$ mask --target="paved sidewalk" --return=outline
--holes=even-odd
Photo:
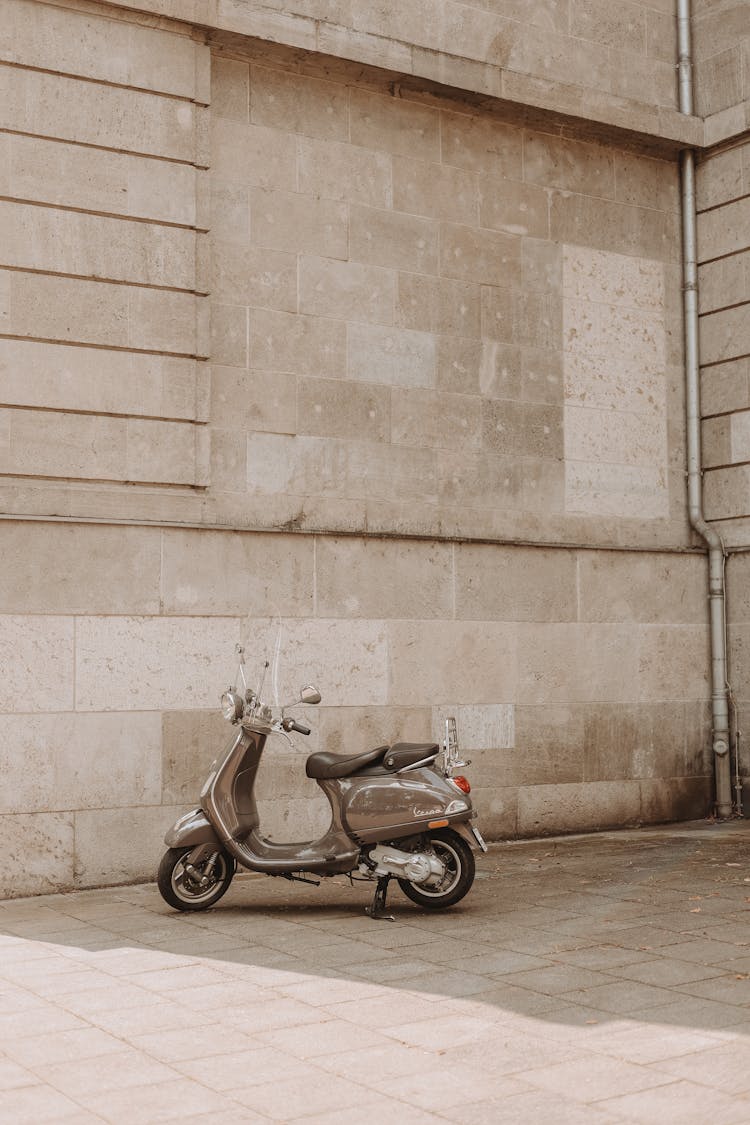
[[[181,916],[166,908],[153,885],[0,902],[0,1121],[10,1123],[159,1122],[283,1122],[409,1125],[444,1121],[467,1125],[607,1123],[750,1123],[750,824],[732,822],[497,845],[481,860],[475,888],[459,907],[431,916],[391,890],[396,922],[374,922],[362,913],[370,892],[329,880],[318,889],[254,877],[238,878],[216,910]]]

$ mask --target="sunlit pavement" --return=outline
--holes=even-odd
[[[0,1121],[9,1123],[206,1121],[263,1122],[512,1123],[750,1123],[750,823],[739,821],[495,845],[480,862],[475,887],[460,906],[434,915],[416,908],[392,885],[389,899],[396,921],[373,921],[363,913],[371,891],[338,878],[316,888],[261,878],[239,877],[217,908],[204,914],[179,915],[166,908],[153,884],[0,902]]]

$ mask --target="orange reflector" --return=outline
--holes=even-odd
[[[454,784],[463,792],[467,794],[471,793],[471,786],[467,778],[459,774],[451,779]]]
[[[449,819],[444,819],[440,820],[436,820],[428,822],[428,828],[433,829],[448,826],[449,822]]]

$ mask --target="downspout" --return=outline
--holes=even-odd
[[[712,705],[712,743],[715,772],[717,817],[726,819],[732,815],[726,628],[725,605],[725,551],[718,532],[705,521],[703,510],[698,315],[698,284],[696,218],[695,153],[688,148],[680,153],[682,205],[684,333],[686,377],[687,467],[688,504],[690,524],[702,537],[708,546]],[[693,93],[690,0],[677,0],[679,111],[685,114],[693,114]]]

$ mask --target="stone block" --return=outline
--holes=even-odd
[[[205,483],[201,474],[201,440],[206,431],[191,424],[141,419],[129,419],[126,424],[126,467],[124,480],[179,485],[201,485]]]
[[[189,165],[68,144],[42,138],[18,135],[7,137],[6,169],[7,181],[5,194],[34,201],[190,225],[196,223],[196,169]]]
[[[411,71],[412,50],[408,44],[396,40],[341,26],[334,26],[321,21],[317,26],[317,50],[338,57],[348,59],[356,59],[367,65],[376,67],[391,72],[402,73]],[[369,10],[369,4],[364,7]]]
[[[598,197],[615,198],[615,156],[608,146],[529,131],[524,137],[524,180],[544,188],[556,188]]]
[[[6,783],[0,802],[0,813],[27,813],[117,807],[123,804],[159,805],[161,798],[161,725],[158,715],[132,713],[91,715],[61,714],[39,715],[0,715],[0,761]]]
[[[615,151],[616,198],[634,205],[649,206],[659,209],[679,212],[680,202],[679,166],[673,161],[659,160],[637,154]]]
[[[199,412],[199,378],[194,361],[168,357],[39,343],[33,340],[0,340],[0,398],[7,406],[25,406],[106,414],[138,414],[157,417],[196,419]],[[34,381],[28,379],[28,370],[34,370]]]
[[[317,255],[331,258],[346,259],[349,255],[349,214],[346,205],[333,200],[312,198],[306,195],[261,189],[253,189],[250,194],[250,219],[253,245],[270,249]],[[382,264],[373,260],[370,264]]]
[[[441,151],[443,164],[455,166],[490,177],[520,181],[522,177],[522,157],[523,135],[518,127],[506,124],[488,115],[476,116],[444,111],[441,115]]]
[[[601,464],[608,463],[621,465],[660,466],[665,465],[667,450],[667,421],[664,414],[627,414],[610,410],[566,405],[564,409],[565,443],[565,456],[568,460]]]
[[[507,181],[500,183],[492,176],[479,176],[480,226],[510,234],[538,238],[547,238],[549,230],[549,199],[547,191],[537,186]]]
[[[216,300],[227,304],[231,302],[295,313],[297,305],[297,256],[291,253],[266,249],[252,244],[214,240],[212,259],[213,270],[212,290]]]
[[[113,527],[63,523],[8,522],[3,524],[4,558],[5,564],[0,575],[0,611],[4,613],[55,614],[100,613],[157,613],[159,608],[160,562],[160,531],[143,528]]]
[[[522,395],[522,366],[520,349],[491,339],[480,340],[457,337],[440,337],[437,361],[437,384],[440,390],[456,393],[481,395],[484,399],[520,399]]]
[[[0,264],[13,268],[76,275],[183,289],[195,289],[195,267],[196,241],[194,232],[178,228],[97,216],[9,202],[0,202],[0,228],[4,234]]]
[[[480,337],[480,287],[473,283],[431,277],[410,273],[398,273],[397,284],[395,322],[398,327],[415,330],[469,337]]]
[[[440,271],[443,276],[490,285],[517,286],[521,281],[520,238],[499,232],[484,230],[444,223],[441,227],[440,258]]]
[[[336,141],[349,141],[349,94],[346,85],[265,67],[254,63],[250,67],[250,118],[253,123],[287,132]]]
[[[388,442],[391,436],[391,396],[388,388],[369,384],[355,384],[348,381],[299,378],[297,382],[297,418],[296,433],[321,437],[354,438],[361,440]]]
[[[250,363],[253,368],[329,378],[346,378],[346,324],[342,321],[263,310],[257,310],[252,313],[250,329]]]
[[[167,804],[191,803],[195,801],[208,774],[210,765],[231,734],[232,729],[217,709],[213,711],[165,711],[161,717],[161,741],[162,751],[161,764],[162,800]]]
[[[395,296],[395,277],[391,271],[354,262],[339,262],[324,258],[301,256],[299,263],[299,300],[301,313],[374,324],[389,325],[393,323]]]
[[[250,188],[241,184],[216,181],[211,184],[210,195],[210,222],[212,238],[222,241],[237,240],[247,244],[250,238]]]
[[[325,707],[356,707],[383,706],[387,703],[388,674],[387,631],[383,621],[343,619],[306,619],[263,620],[248,618],[243,623],[243,635],[248,638],[248,677],[252,676],[251,654],[260,663],[264,656],[271,661],[275,651],[279,652],[278,674],[270,667],[267,694],[271,703],[280,704],[297,698],[302,685],[312,683],[319,688]],[[270,698],[278,684],[278,701]]]
[[[72,617],[20,615],[0,615],[0,657],[4,671],[0,687],[0,712],[44,712],[69,711],[73,709],[74,664],[74,623]]]
[[[559,350],[530,347],[524,347],[521,353],[521,398],[527,401],[544,402],[555,405],[561,404],[564,399],[563,366],[563,357]]]
[[[743,168],[742,149],[734,148],[710,156],[698,163],[696,170],[696,189],[699,210],[714,207],[736,200],[743,192]]]
[[[400,270],[413,270],[422,274],[436,274],[438,270],[439,227],[437,222],[397,212],[353,206],[351,210],[349,246],[350,259],[371,265]],[[327,252],[328,257],[336,256]]]
[[[640,780],[639,784],[641,796],[641,823],[661,823],[673,821],[687,821],[708,818],[711,814],[714,800],[713,791],[713,782],[707,777]]]
[[[705,560],[700,556],[669,554],[648,554],[584,551],[579,554],[579,582],[580,616],[583,621],[681,624],[705,624],[707,614]]]
[[[485,451],[475,453],[451,450],[441,455],[438,461],[438,479],[440,503],[453,507],[484,509],[482,517],[486,518],[486,510],[518,509],[523,507],[523,467],[517,457],[501,457]]]
[[[710,665],[708,627],[693,625],[654,625],[640,625],[638,637],[638,655],[639,673],[637,698],[645,702],[674,700],[688,702],[708,699],[710,695],[709,675]]]
[[[211,122],[211,173],[217,180],[282,191],[297,191],[297,150],[295,137],[282,131],[218,117]]]
[[[623,702],[639,698],[638,631],[636,627],[616,624],[584,625],[548,622],[518,624],[518,702],[525,704],[595,702]]]
[[[746,197],[699,214],[697,222],[699,262],[746,250],[750,244],[750,238],[747,231],[747,225],[750,220],[750,200]]]
[[[750,624],[750,554],[737,552],[730,555],[727,561],[726,573],[728,614],[732,625]]]
[[[537,290],[551,297],[562,292],[562,264],[563,258],[562,247],[546,239],[538,239],[527,237],[522,241],[522,278],[524,291]]]
[[[427,619],[451,617],[453,607],[453,583],[452,548],[447,544],[322,537],[316,543],[316,612],[325,617],[405,618],[416,617]]]
[[[701,265],[698,271],[699,299],[699,313],[705,314],[731,305],[750,301],[750,253],[744,252]]]
[[[299,437],[258,433],[248,437],[248,490],[255,495],[264,497],[284,494],[300,497],[299,508],[293,519],[296,524],[302,517],[306,506],[320,498],[376,500],[391,500],[395,494],[405,501],[434,503],[437,490],[435,456],[434,451],[331,438]]]
[[[432,387],[435,383],[435,340],[433,334],[387,327],[354,324],[348,328],[348,378],[364,382],[406,387]]]
[[[377,707],[352,707],[328,708],[323,706],[317,714],[321,747],[330,752],[346,754],[363,753],[380,745],[389,745],[401,741],[429,741],[432,737],[430,711],[429,707],[415,708]]]
[[[450,449],[458,446],[463,450],[479,449],[482,442],[482,421],[480,400],[476,395],[453,394],[437,390],[406,389],[394,388],[391,397],[391,440],[395,444],[442,449]]]
[[[385,95],[362,88],[352,87],[349,92],[350,104],[350,140],[355,145],[379,151],[384,151],[425,161],[440,161],[440,136],[439,111],[432,107],[398,97]]]
[[[563,410],[558,406],[552,406],[542,403],[525,403],[498,399],[482,401],[482,436],[483,446],[493,453],[504,456],[520,456],[559,460],[563,459]],[[567,442],[567,416],[565,438]]]
[[[622,309],[638,309],[652,317],[657,317],[665,301],[664,267],[661,261],[645,257],[635,258],[601,249],[578,246],[566,246],[563,251],[563,286],[565,299],[571,302],[586,301]],[[605,317],[610,318],[609,308]]]
[[[528,785],[573,783],[583,781],[584,706],[548,705],[542,704],[538,706],[516,706],[514,710],[515,734],[515,752],[510,760],[506,759],[507,783]]]
[[[456,621],[405,621],[388,622],[389,702],[402,706],[441,706],[445,704],[495,704],[515,701],[517,680],[516,625],[499,622],[485,622],[480,629],[475,624]]]
[[[477,225],[479,220],[478,178],[476,174],[465,169],[443,164],[431,163],[405,156],[394,156],[393,161],[393,205],[396,210],[445,221]]]
[[[577,616],[577,562],[575,553],[569,550],[517,547],[500,548],[493,545],[463,544],[457,547],[455,558],[456,614],[460,619],[519,621],[575,621]]]
[[[105,13],[48,6],[40,10],[32,0],[12,0],[6,7],[7,36],[0,40],[0,58],[4,62],[85,77],[102,82],[160,92],[189,99],[196,97],[196,53],[201,49],[190,37],[154,27],[147,27],[116,19],[102,18]]]
[[[164,612],[175,615],[242,616],[248,614],[259,616],[274,613],[303,616],[311,612],[313,596],[313,543],[308,537],[248,532],[200,531],[184,531],[165,529],[163,533],[162,564],[162,595]]]
[[[685,771],[686,718],[684,704],[664,701],[657,704],[592,705],[586,709],[584,720],[584,743],[585,781],[609,781],[664,777],[681,777]]]
[[[701,321],[700,346],[700,362],[705,365],[723,362],[750,355],[750,321],[747,315],[747,305],[741,305],[704,316]]]
[[[0,471],[9,474],[29,476],[119,480],[126,479],[127,422],[123,419],[76,414],[29,410],[0,411],[7,426],[8,440],[0,449]]]
[[[0,128],[66,141],[71,141],[140,154],[165,157],[190,162],[195,158],[195,109],[190,102],[145,92],[6,66],[0,76]]]
[[[304,194],[374,207],[387,208],[391,206],[393,194],[390,155],[342,142],[301,138],[297,141],[298,159],[299,191]]]
[[[727,465],[734,461],[732,449],[732,424],[733,420],[731,416],[723,416],[704,420],[701,426],[701,448],[702,466],[708,468]]]
[[[666,469],[658,467],[618,465],[595,462],[575,462],[568,459],[565,464],[565,511],[569,514],[647,519],[666,519],[669,515],[669,483]]]
[[[212,425],[210,433],[210,479],[212,490],[242,493],[243,512],[246,508],[247,478],[247,437],[244,432],[234,430],[226,431]],[[223,498],[224,507],[227,501]]]
[[[451,717],[456,719],[458,741],[461,754],[468,752],[478,752],[484,754],[489,762],[498,750],[511,748],[515,745],[514,708],[512,704],[493,704],[475,705],[446,704],[432,709],[432,737],[442,748],[446,738],[446,721]],[[478,767],[476,759],[472,764]]]
[[[226,685],[225,680],[239,636],[237,618],[181,617],[176,618],[98,617],[79,617],[76,624],[76,710],[83,711],[195,709],[214,707]]]
[[[244,123],[249,123],[250,89],[250,69],[247,62],[223,57],[217,54],[211,54],[211,107],[212,115]]]
[[[493,841],[515,837],[517,833],[518,790],[513,788],[490,788],[472,787],[472,802],[477,811],[479,818],[478,824],[485,838]]]
[[[297,412],[296,405],[297,381],[295,376],[276,372],[241,371],[236,368],[213,367],[211,382],[211,423],[228,430],[235,429],[247,432],[254,430],[288,433],[296,433]]]
[[[140,882],[154,879],[160,858],[166,849],[163,840],[165,833],[185,810],[185,805],[148,807],[123,807],[118,809],[84,810],[75,813],[75,886],[84,887]]]
[[[375,6],[363,0],[352,0],[351,13],[351,26],[388,40],[397,39],[403,41],[403,45],[411,43],[433,46],[438,46],[439,29],[437,25],[440,8],[434,0],[415,0],[405,12],[401,5],[392,0],[385,0]]]
[[[750,408],[750,365],[746,358],[708,368],[701,371],[701,406],[704,417]]]
[[[0,898],[53,893],[72,887],[74,844],[73,815],[68,813],[38,813],[0,816],[0,841],[6,860],[0,880]]]
[[[614,9],[604,0],[572,0],[570,33],[576,37],[600,43],[606,46],[626,50],[635,54],[645,55],[646,50],[646,11],[640,3],[621,3]]]
[[[226,366],[245,368],[248,362],[248,311],[246,307],[233,305],[222,305],[212,300],[210,320],[211,344],[211,357],[214,363]],[[264,314],[258,313],[259,317]]]
[[[678,262],[680,253],[680,233],[676,215],[644,207],[637,207],[582,195],[552,192],[550,204],[550,229],[552,240],[586,246],[619,254]]]
[[[422,78],[456,89],[471,90],[495,98],[500,97],[505,74],[493,63],[469,59],[441,51],[431,50],[416,47],[411,50],[412,72]]]
[[[637,824],[641,819],[640,785],[638,781],[606,781],[561,785],[522,786],[518,794],[518,835],[523,836],[543,836],[568,832],[591,831]]]

